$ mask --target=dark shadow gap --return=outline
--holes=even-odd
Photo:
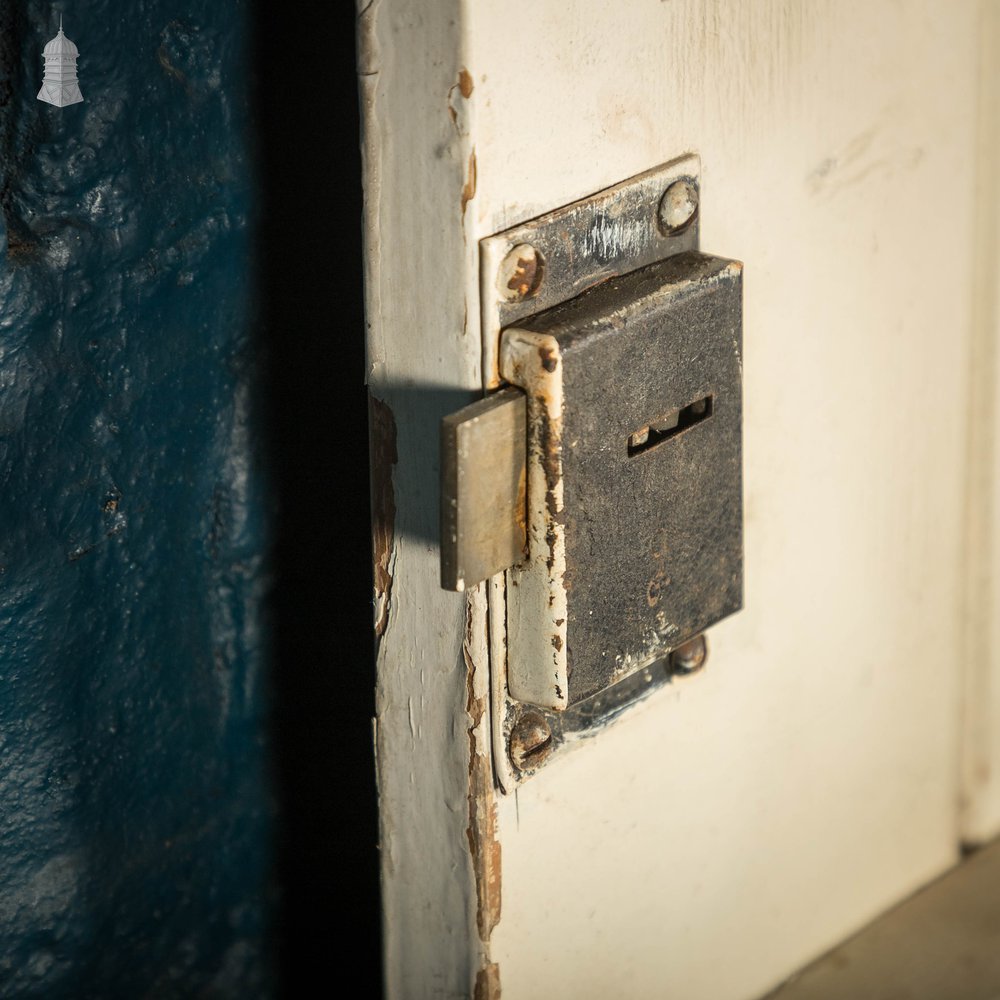
[[[371,722],[374,712],[367,406],[364,375],[359,116],[355,69],[353,4],[330,4],[318,22],[295,5],[257,1],[254,14],[258,166],[262,208],[258,231],[259,331],[268,431],[269,474],[276,497],[273,544],[272,738],[279,817],[276,876],[280,898],[275,934],[280,996],[305,996],[349,973],[375,996],[382,992],[376,801]]]

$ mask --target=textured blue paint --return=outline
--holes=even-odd
[[[260,624],[265,530],[262,476],[255,462],[251,232],[252,182],[248,146],[247,4],[236,0],[74,0],[63,4],[66,34],[78,45],[83,104],[60,110],[38,101],[42,47],[59,23],[49,2],[0,0],[0,198],[5,219],[0,252],[0,996],[13,997],[259,996],[266,988],[262,950],[269,814],[263,740],[265,635]]]

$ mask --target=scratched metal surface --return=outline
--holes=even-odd
[[[60,109],[38,102],[42,46],[56,32],[51,5],[37,0],[0,1],[0,556],[0,993],[4,996],[257,996],[268,990],[261,950],[269,809],[265,792],[262,739],[264,635],[259,623],[264,529],[262,477],[251,457],[254,422],[249,268],[251,181],[247,136],[246,2],[144,0],[124,7],[109,0],[83,0],[66,8],[66,33],[78,46],[83,105]]]

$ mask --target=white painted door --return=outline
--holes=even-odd
[[[380,791],[387,981],[390,997],[596,997],[755,998],[956,861],[962,840],[980,841],[999,832],[1000,639],[997,610],[997,430],[998,49],[1000,4],[992,0],[541,0],[519,7],[490,0],[372,0],[359,11],[359,72],[364,118],[369,383],[373,404],[378,710],[376,745]],[[712,630],[708,668],[665,688],[508,796],[497,788],[491,759],[486,587],[455,595],[439,589],[437,531],[438,420],[482,392],[478,240],[691,151],[702,157],[701,246],[744,262],[745,610]]]

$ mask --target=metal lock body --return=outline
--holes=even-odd
[[[501,389],[445,420],[442,432],[442,583],[456,590],[489,577],[493,722],[498,778],[508,790],[533,772],[560,745],[594,729],[673,675],[669,655],[742,605],[741,361],[742,343],[742,264],[698,252],[698,160],[691,155],[482,242],[484,359],[487,384]]]
[[[741,266],[733,262],[687,252],[618,279],[611,280],[504,333],[500,369],[507,380],[525,390],[527,401],[527,559],[509,570],[507,598],[508,688],[516,700],[559,710],[595,694],[691,638],[742,605],[741,398]]]

